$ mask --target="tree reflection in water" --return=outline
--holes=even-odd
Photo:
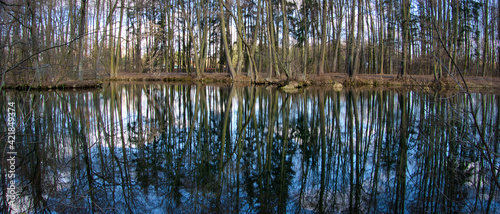
[[[495,179],[485,155],[486,150],[492,151],[492,162],[498,166],[499,141],[500,101],[495,94],[474,94],[475,109],[469,109],[463,95],[452,96],[440,94],[378,90],[336,92],[332,90],[310,88],[298,94],[284,94],[271,87],[112,84],[102,91],[84,92],[2,92],[2,100],[14,100],[18,107],[17,112],[19,123],[16,148],[18,153],[17,181],[22,191],[17,211],[74,213],[103,212],[109,213],[172,212],[194,213],[233,212],[268,213],[305,212],[329,213],[333,212],[368,213],[390,212],[433,213],[471,212],[492,213],[500,211],[499,189],[495,184]],[[480,146],[477,132],[472,126],[468,111],[474,111],[478,114],[481,130],[490,145],[488,149]],[[2,164],[2,209],[6,212],[6,164]],[[5,111],[1,111],[1,119],[7,121]],[[6,102],[1,102],[2,109],[6,109]],[[6,131],[6,121],[0,127]]]

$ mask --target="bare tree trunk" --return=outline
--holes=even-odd
[[[257,47],[257,36],[259,35],[260,25],[260,21],[262,10],[261,5],[262,1],[260,0],[258,1],[257,10],[257,16],[254,30],[253,31],[253,35],[251,47],[249,53],[249,57],[251,61],[250,66],[248,70],[248,74],[251,78],[253,82],[257,79],[259,70],[255,62],[255,54]]]
[[[458,21],[459,17],[460,3],[458,0],[456,0],[451,3],[452,11],[452,40],[452,46],[450,47],[451,53],[451,60],[456,60],[458,55],[457,53],[458,51],[458,34],[459,36]],[[451,63],[449,67],[451,70]]]
[[[110,42],[110,48],[111,52],[110,57],[110,76],[112,77],[116,77],[117,75],[118,68],[119,64],[119,60],[121,57],[121,34],[122,24],[121,24],[123,20],[124,0],[121,0],[120,8],[120,15],[118,27],[118,33],[117,35],[113,35],[113,25],[114,25],[111,21],[113,12],[114,14],[114,8],[116,7],[118,0],[116,0],[114,5],[112,9],[110,10],[108,20],[109,20]],[[117,41],[115,44],[115,37],[117,37]]]
[[[36,3],[31,1],[33,1],[34,0],[29,0],[26,2],[27,6],[28,12],[30,19],[30,23],[29,27],[30,33],[30,40],[31,49],[32,53],[36,53],[39,52],[39,46],[37,25],[36,18]],[[36,84],[41,84],[41,75],[39,69],[39,58],[37,54],[32,60],[31,63],[31,67],[33,68],[34,72],[34,80]]]
[[[290,49],[289,40],[289,29],[287,11],[287,5],[286,7],[287,2],[286,0],[282,0],[281,3],[281,7],[283,15],[283,52],[282,63],[281,63],[285,72],[287,79],[288,80],[289,80],[291,76],[290,63],[290,52],[289,47]]]
[[[402,55],[403,53],[402,60],[402,67],[399,74],[398,73],[398,77],[403,78],[405,78],[408,72],[409,56],[409,30],[410,14],[409,9],[410,11],[410,4],[409,0],[402,0],[401,4],[403,16],[402,25],[402,33],[403,37],[402,41]]]
[[[200,22],[203,20],[207,20],[207,15],[208,13],[204,1],[200,1],[194,5],[200,5],[199,7],[197,6],[195,8],[196,19],[199,20],[198,33],[197,32],[198,37],[195,37],[191,22],[189,19],[188,24],[189,36],[192,41],[193,46],[195,51],[194,56],[194,62],[196,67],[195,69],[197,78],[201,78],[205,68],[205,64],[207,45],[207,40],[208,22]],[[200,13],[203,17],[203,19],[201,18]],[[200,39],[197,42],[197,38]]]
[[[273,11],[273,5],[271,1],[272,0],[268,0],[267,9],[267,30],[269,41],[268,39],[269,47],[270,59],[271,59],[269,76],[271,77],[273,68],[275,72],[279,78],[280,74],[278,66],[279,60],[277,54],[277,50],[278,52],[276,45],[274,24]]]
[[[347,44],[347,49],[346,66],[346,70],[349,78],[351,79],[355,78],[356,75],[354,70],[354,60],[355,54],[357,47],[356,48],[356,43],[354,40],[354,32],[355,14],[356,0],[351,2],[350,17],[349,32]]]
[[[302,19],[304,27],[304,33],[303,38],[304,36],[303,43],[303,48],[302,52],[303,56],[303,67],[302,76],[303,80],[306,80],[306,75],[308,63],[308,59],[309,45],[307,35],[308,37],[309,31],[309,25],[307,24],[308,16],[308,11],[306,6],[301,6],[303,7],[302,10],[303,10],[302,15]]]
[[[82,63],[83,59],[83,49],[84,51],[83,42],[85,37],[86,23],[86,22],[87,0],[81,0],[80,17],[80,19],[78,31],[78,38],[79,36],[78,43],[78,67],[77,65],[78,73],[78,78],[79,80],[83,80],[83,67]]]
[[[118,31],[117,40],[118,38],[116,49],[116,53],[115,58],[116,56],[116,61],[114,73],[114,76],[117,76],[120,65],[121,58],[122,52],[121,53],[122,47],[122,43],[121,45],[122,37],[122,25],[123,21],[124,5],[124,0],[121,0],[120,5],[120,15],[118,27]]]
[[[93,52],[95,55],[94,63],[93,67],[94,71],[94,78],[97,78],[98,68],[100,57],[99,39],[100,23],[100,10],[101,2],[100,0],[96,0],[95,5],[96,3],[96,12],[95,10],[96,17],[95,24],[96,28],[94,36],[94,44],[93,48],[94,48]]]
[[[375,43],[376,43],[375,39],[376,35],[374,27],[375,26],[373,18],[370,14],[366,20],[366,23],[369,30],[368,33],[368,46],[370,53],[370,54],[368,62],[369,63],[367,71],[369,73],[376,73],[376,66],[375,47]],[[368,13],[372,14],[372,6],[371,2],[367,1],[366,2],[366,6],[368,9]]]
[[[358,0],[357,10],[358,14],[357,23],[357,28],[358,26],[355,44],[354,60],[352,61],[353,65],[353,77],[357,76],[364,63],[361,59],[363,58],[363,54],[364,30],[364,11],[362,1],[364,0]]]
[[[76,28],[77,30],[75,8],[76,0],[69,0],[69,7],[68,18],[70,23],[67,26],[66,33],[66,37],[69,35],[69,38],[64,38],[63,37],[63,41],[67,41],[76,37]],[[66,65],[72,73],[75,69],[73,68],[74,64],[75,58],[74,50],[76,50],[76,46],[75,48],[73,43],[68,45],[70,46],[66,55],[67,63]],[[75,74],[71,73],[71,77]]]
[[[222,40],[223,44],[225,53],[227,64],[228,67],[232,78],[236,78],[236,74],[232,64],[232,59],[228,45],[228,39],[226,33],[226,25],[225,21],[224,12],[223,0],[219,0],[219,15],[221,23],[221,31],[223,42]]]
[[[241,74],[242,67],[243,61],[243,45],[242,38],[244,34],[243,31],[243,22],[241,5],[240,0],[236,0],[237,8],[237,19],[236,24],[237,30],[240,34],[241,35],[237,37],[237,63],[236,74],[239,75]]]
[[[489,50],[489,19],[488,21],[489,14],[488,10],[489,4],[489,0],[485,0],[484,3],[484,8],[483,12],[484,16],[483,23],[484,29],[483,33],[484,37],[483,58],[482,72],[482,76],[485,77],[486,75],[487,70],[489,62],[488,58]]]
[[[134,70],[143,72],[142,71],[142,67],[141,52],[142,32],[141,33],[142,25],[142,17],[140,13],[141,13],[142,9],[142,4],[140,7],[137,5],[140,1],[135,1],[136,7],[134,11],[135,12],[135,16],[137,20],[137,28],[134,29],[135,33],[135,37],[136,41],[135,45],[134,62]]]
[[[333,29],[336,29],[335,42],[335,44],[333,52],[333,63],[332,68],[333,66],[333,72],[337,72],[338,66],[338,62],[341,38],[341,36],[342,28],[341,30],[344,15],[343,13],[343,9],[345,2],[342,0],[338,0],[335,9],[335,15],[338,17],[336,21],[336,27]],[[332,19],[332,26],[334,25],[333,22],[334,19]]]
[[[321,32],[322,30],[321,43],[320,59],[318,73],[320,75],[324,73],[324,69],[326,50],[326,38],[327,32],[326,28],[327,18],[327,13],[328,9],[327,4],[327,0],[323,0],[322,15]]]
[[[394,61],[393,57],[395,47],[394,42],[395,27],[394,20],[394,2],[389,0],[388,5],[388,15],[389,23],[387,27],[388,28],[387,30],[388,34],[387,38],[389,46],[389,50],[386,53],[388,54],[389,74],[393,74],[394,65]]]
[[[378,20],[379,26],[379,53],[378,53],[380,58],[379,59],[379,74],[384,74],[384,65],[385,61],[384,57],[385,53],[384,51],[385,45],[385,24],[384,19],[385,21],[384,12],[383,2],[382,0],[378,0],[378,12],[379,16]]]

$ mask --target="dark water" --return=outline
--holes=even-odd
[[[234,213],[428,213],[500,213],[500,204],[498,178],[500,131],[499,96],[490,94],[473,94],[473,109],[464,94],[450,93],[445,94],[404,91],[369,90],[336,92],[327,88],[309,89],[297,94],[285,94],[271,87],[168,85],[145,85],[117,84],[95,92],[1,92],[1,145],[3,149],[2,164],[2,207],[5,214],[7,207],[8,168],[7,139],[8,102],[15,102],[17,123],[15,185],[19,194],[13,206],[15,211],[65,213]],[[476,114],[478,128],[474,125],[471,112]]]

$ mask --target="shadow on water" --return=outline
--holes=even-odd
[[[450,95],[378,90],[366,91],[342,91],[309,89],[297,94],[285,94],[271,87],[204,86],[188,85],[141,85],[113,84],[101,91],[87,92],[33,92],[27,95],[11,91],[1,93],[1,121],[7,121],[7,100],[17,103],[16,178],[19,194],[13,211],[72,213],[104,212],[109,213],[156,213],[175,212],[190,213],[239,212],[262,213],[330,213],[334,212],[367,213],[405,212],[414,213],[494,213],[500,211],[499,189],[495,186],[489,160],[498,166],[499,141],[500,99],[496,95],[474,94],[475,109],[468,109],[467,99],[462,94]],[[475,111],[479,117],[481,131],[487,139],[490,149],[478,145],[479,138],[469,116],[468,111]],[[2,211],[8,212],[6,189],[8,183],[5,151],[2,160]],[[1,122],[1,147],[6,148],[6,122]],[[485,150],[492,152],[492,159],[486,159]]]

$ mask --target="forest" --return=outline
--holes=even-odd
[[[3,150],[0,172],[0,213],[282,213],[500,213],[500,0],[142,0],[0,0],[0,110],[0,146]],[[392,81],[402,84],[376,88],[376,82],[357,88],[342,84],[362,80]],[[450,86],[444,89],[420,83],[407,88],[406,81],[425,81]],[[205,80],[214,76],[219,77],[239,84],[222,84]],[[325,84],[311,84],[304,90],[294,86],[323,79]],[[468,83],[483,86],[469,91]],[[76,90],[53,90],[66,85]],[[12,156],[9,152],[16,154],[16,163],[8,162]],[[166,77],[178,82],[164,83]],[[99,90],[85,86],[98,84]],[[282,89],[291,85],[295,91]]]
[[[432,75],[436,80],[461,71],[464,75],[486,77],[499,76],[500,42],[500,1],[454,0],[450,1],[438,0],[258,0],[137,0],[0,0],[0,68],[3,86],[6,79],[14,79],[18,81],[52,82],[64,79],[82,80],[115,77],[123,73],[189,73],[200,79],[206,72],[226,73],[234,80],[240,76],[255,80],[259,78],[284,76],[288,79],[305,79],[310,75],[321,75],[327,73],[343,73],[349,78],[354,78],[359,74],[392,74],[403,78],[409,75]]]

